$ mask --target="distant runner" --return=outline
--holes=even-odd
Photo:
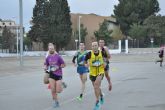
[[[156,61],[155,63],[160,62],[160,67],[162,67],[163,60],[164,54],[164,46],[162,46],[158,53],[159,53],[159,58],[161,59],[157,60]]]
[[[85,89],[85,84],[87,80],[87,73],[89,72],[88,67],[87,68],[84,64],[84,60],[87,53],[87,51],[85,51],[85,47],[84,43],[80,43],[79,48],[79,49],[74,56],[72,61],[75,66],[77,66],[77,70],[78,75],[79,74],[82,86],[81,84],[81,92],[79,97],[76,98],[81,101],[82,100]],[[77,59],[77,65],[76,64],[75,60]]]
[[[111,57],[110,52],[109,54],[109,50],[105,45],[105,44],[104,40],[99,40],[99,50],[101,50],[105,55],[106,53],[106,57],[104,57],[104,61],[105,65],[106,65],[104,71],[105,69],[105,76],[108,82],[109,86],[109,90],[110,92],[112,88],[112,84],[109,73],[109,60]]]

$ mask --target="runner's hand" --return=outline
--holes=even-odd
[[[87,64],[83,64],[86,66],[84,67],[89,67],[89,65]]]
[[[60,64],[62,65],[59,67],[63,68],[67,65],[63,64]]]
[[[48,69],[46,65],[44,65],[44,70],[46,71]]]
[[[75,63],[72,64],[76,67],[78,65]]]

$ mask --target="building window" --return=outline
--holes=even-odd
[[[10,25],[12,25],[11,21],[9,24]]]
[[[5,23],[2,24],[5,25]]]

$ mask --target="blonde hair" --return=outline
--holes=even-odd
[[[52,43],[48,43],[48,46],[55,45]]]

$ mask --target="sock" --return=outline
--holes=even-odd
[[[98,99],[96,102],[96,106],[99,102],[99,101]]]
[[[101,92],[100,97],[103,98],[103,94]]]
[[[83,96],[83,94],[80,94],[80,98],[84,97]]]

